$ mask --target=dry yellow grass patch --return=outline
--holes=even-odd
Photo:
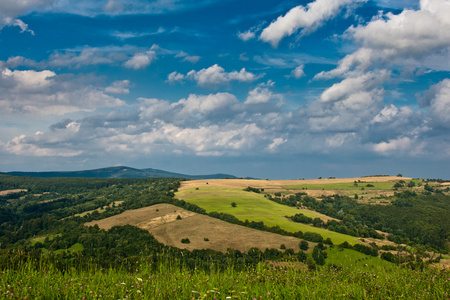
[[[159,204],[139,209],[126,211],[121,214],[104,219],[90,222],[85,224],[87,226],[92,226],[96,224],[101,228],[107,230],[114,226],[132,225],[147,230],[160,242],[167,245],[190,250],[199,249],[211,249],[224,252],[229,248],[247,252],[250,248],[255,247],[263,251],[267,248],[274,248],[279,249],[281,244],[298,252],[300,239],[261,231],[241,226],[228,223],[217,219],[191,212],[169,204]],[[190,243],[186,244],[180,243],[183,238],[189,238]],[[177,219],[178,214],[182,219]],[[310,243],[312,248],[315,244]]]
[[[376,176],[372,177],[343,178],[323,179],[290,180],[267,180],[245,179],[217,179],[199,180],[183,181],[179,190],[208,186],[213,187],[236,188],[243,189],[249,186],[256,188],[262,188],[268,192],[272,192],[269,190],[280,191],[285,190],[284,186],[295,185],[318,184],[348,183],[352,183],[357,180],[368,182],[387,182],[401,180],[410,180],[410,178],[391,176]]]
[[[6,196],[6,195],[18,193],[23,192],[27,192],[27,189],[11,189],[13,190],[8,190],[0,191],[0,196]]]
[[[219,179],[199,180],[183,181],[179,189],[180,191],[188,189],[206,187],[216,187],[229,188],[244,189],[250,186],[254,188],[264,189],[265,193],[273,194],[277,192],[291,194],[303,192],[312,197],[319,198],[322,196],[331,196],[337,194],[351,196],[355,193],[353,191],[326,189],[319,190],[309,189],[303,189],[299,190],[293,189],[286,190],[286,186],[325,184],[348,183],[352,183],[356,181],[367,182],[393,182],[401,180],[410,180],[413,178],[392,176],[372,176],[370,177],[342,178],[318,179],[294,180],[266,180],[244,179]],[[388,197],[393,195],[394,191],[379,190],[381,191],[369,191],[364,197],[365,200],[360,199],[359,202],[366,202],[373,197],[384,196]],[[377,203],[369,203],[371,204],[384,204],[379,201]]]

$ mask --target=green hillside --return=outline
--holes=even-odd
[[[189,189],[177,192],[176,197],[197,205],[209,212],[215,211],[221,213],[227,213],[235,216],[242,221],[248,220],[257,222],[262,221],[265,225],[272,226],[278,226],[283,229],[290,232],[295,232],[299,231],[306,232],[315,232],[321,234],[324,239],[330,238],[334,244],[339,244],[346,241],[351,244],[356,243],[356,238],[354,237],[299,223],[295,223],[285,218],[285,216],[291,216],[300,213],[312,218],[320,217],[320,215],[312,211],[299,209],[276,203],[265,198],[263,194],[254,193],[232,188],[210,187],[204,187],[197,189]],[[231,206],[232,202],[236,203],[236,207]]]

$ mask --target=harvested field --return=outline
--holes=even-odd
[[[265,180],[243,179],[218,179],[183,181],[179,190],[209,186],[231,188],[241,188],[243,189],[249,186],[257,188],[263,188],[269,192],[272,190],[285,190],[284,186],[304,185],[327,184],[352,183],[359,180],[362,182],[389,182],[401,180],[410,180],[410,178],[391,176],[376,176],[372,177],[343,178],[323,179],[290,180]]]
[[[249,186],[260,189],[264,189],[264,193],[274,194],[278,192],[287,195],[303,192],[312,197],[320,199],[321,196],[329,196],[337,194],[348,196],[353,196],[356,194],[363,197],[358,201],[366,202],[370,199],[376,197],[388,197],[394,194],[392,188],[395,182],[402,180],[411,180],[412,178],[389,176],[373,176],[371,177],[341,178],[323,179],[291,180],[264,180],[242,179],[226,179],[198,180],[186,181],[182,182],[179,191],[196,188],[207,187],[214,187],[229,188],[244,189]],[[365,186],[369,183],[376,185],[372,188]],[[358,186],[353,186],[354,181],[358,182]]]
[[[101,228],[107,230],[114,226],[132,225],[147,230],[160,242],[167,245],[190,250],[199,249],[211,249],[224,252],[229,248],[247,252],[250,248],[255,247],[263,251],[267,248],[274,248],[279,249],[281,244],[298,252],[300,239],[261,231],[229,223],[203,215],[194,213],[169,204],[160,204],[139,209],[126,211],[118,215],[104,219],[90,222],[85,224],[87,226],[92,226],[96,224]],[[191,242],[187,244],[180,243],[183,238],[188,238]],[[182,219],[176,219],[179,215]],[[312,248],[314,243],[310,243]]]

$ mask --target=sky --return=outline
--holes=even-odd
[[[450,0],[243,0],[1,0],[0,5],[0,171],[70,171],[116,166],[160,169],[192,175],[226,173],[241,177],[288,179],[402,174],[409,177],[450,179]]]

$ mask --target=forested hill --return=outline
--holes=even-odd
[[[237,178],[236,176],[225,174],[194,175],[189,175],[148,168],[146,169],[138,169],[122,166],[113,167],[89,170],[76,171],[54,172],[0,172],[0,174],[19,176],[50,178],[57,177],[77,177],[100,178],[174,178],[197,179],[212,179],[233,178]]]

